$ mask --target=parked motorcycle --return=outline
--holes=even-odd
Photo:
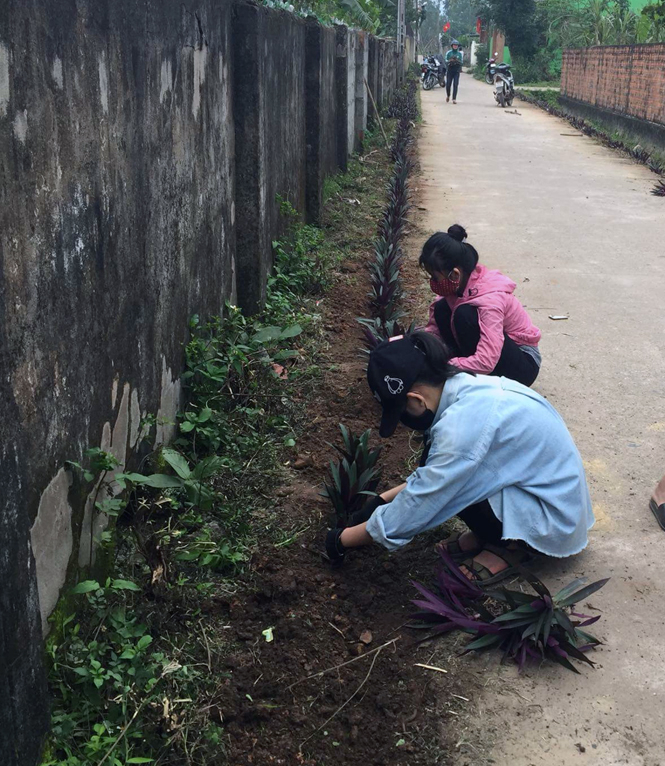
[[[497,104],[503,108],[507,106],[511,106],[515,95],[514,86],[514,79],[508,64],[502,63],[495,66],[494,81],[494,96]]]
[[[445,88],[446,81],[447,67],[444,59],[442,55],[437,54],[432,57],[438,65],[438,70],[437,74],[439,86],[442,88]]]
[[[496,59],[492,57],[489,60],[486,66],[485,75],[485,82],[490,85],[494,84],[494,76],[496,69]]]
[[[422,85],[424,90],[431,90],[438,82],[443,88],[445,84],[445,69],[442,75],[440,65],[432,56],[425,58],[421,66],[421,75]]]

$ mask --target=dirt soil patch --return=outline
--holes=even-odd
[[[352,552],[343,567],[333,569],[322,557],[323,537],[330,521],[328,503],[318,495],[332,451],[328,443],[338,441],[340,421],[355,431],[378,427],[379,409],[367,386],[356,317],[367,315],[368,274],[365,265],[372,252],[369,248],[343,263],[339,283],[324,300],[324,321],[330,349],[320,364],[327,370],[320,387],[307,405],[311,424],[298,443],[302,470],[291,469],[291,481],[277,492],[274,513],[288,522],[288,529],[305,530],[293,541],[275,548],[273,540],[255,557],[250,587],[239,595],[215,602],[214,609],[227,614],[235,650],[224,660],[229,676],[218,706],[219,717],[226,727],[228,761],[233,764],[382,764],[444,764],[450,762],[441,750],[441,687],[455,691],[456,677],[416,667],[415,662],[426,663],[433,650],[414,646],[418,636],[402,628],[413,609],[409,604],[415,593],[410,580],[430,581],[437,560],[432,544],[436,536],[422,536],[396,555],[375,547]],[[407,460],[419,447],[401,427],[394,438],[384,441],[382,488],[401,482],[408,473]],[[404,306],[410,316],[420,300],[422,278],[412,257],[405,265],[404,282],[408,295]],[[436,695],[429,686],[437,675]],[[363,205],[362,184],[356,194]]]

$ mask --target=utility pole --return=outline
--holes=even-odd
[[[406,0],[398,0],[397,7],[397,43],[399,52],[402,57],[404,53],[405,33],[405,6]]]

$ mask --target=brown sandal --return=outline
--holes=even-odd
[[[485,547],[483,543],[474,548],[467,550],[461,549],[459,542],[462,535],[466,533],[467,529],[463,531],[455,533],[448,539],[437,544],[436,548],[443,547],[445,549],[454,561],[461,561],[468,558],[471,558],[481,552]]]
[[[488,544],[482,549],[492,553],[507,563],[509,566],[494,575],[490,569],[471,558],[466,559],[462,563],[474,576],[470,579],[481,588],[485,588],[500,582],[509,577],[519,575],[521,567],[535,559],[536,555],[533,550],[521,546],[511,549]]]

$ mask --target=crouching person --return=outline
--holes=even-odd
[[[508,378],[466,374],[449,364],[446,348],[438,338],[427,332],[416,332],[381,343],[371,354],[367,371],[369,386],[382,407],[380,436],[391,436],[399,423],[419,431],[428,431],[431,444],[426,461],[402,485],[371,499],[355,519],[356,525],[329,531],[326,541],[327,554],[334,561],[342,561],[348,549],[377,542],[391,551],[407,544],[414,536],[459,515],[469,529],[442,542],[456,559],[463,562],[463,571],[480,585],[491,585],[511,575],[537,553],[555,557],[573,556],[587,546],[587,532],[594,520],[581,457],[560,415],[541,395]]]

